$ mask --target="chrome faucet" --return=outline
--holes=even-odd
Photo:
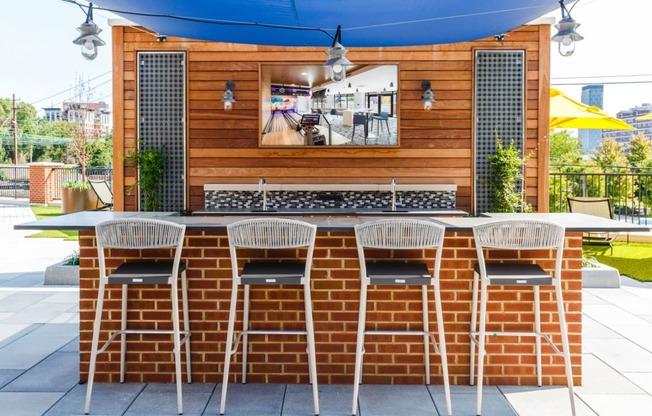
[[[392,178],[390,183],[391,201],[391,210],[392,212],[396,211],[396,192],[395,188],[396,184],[395,178]]]
[[[258,183],[258,192],[262,192],[262,211],[267,211],[267,197],[266,182],[265,178],[260,178],[259,182]]]

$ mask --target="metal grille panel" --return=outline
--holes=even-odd
[[[185,181],[185,83],[186,76],[185,61],[185,52],[138,52],[138,107],[139,145],[146,149],[164,146],[167,157],[164,173],[164,183],[162,193],[162,211],[178,211],[186,206]],[[139,194],[140,206],[144,204],[142,192]]]
[[[475,55],[475,98],[474,113],[475,117],[474,154],[475,181],[474,186],[475,206],[473,211],[477,214],[487,211],[490,205],[490,192],[488,184],[489,174],[489,165],[488,156],[495,153],[497,137],[506,147],[512,140],[523,156],[524,142],[524,125],[525,103],[524,91],[525,79],[525,52],[521,50],[476,50]],[[522,189],[523,183],[519,180],[518,186]]]

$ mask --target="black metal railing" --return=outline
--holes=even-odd
[[[29,166],[5,165],[0,165],[0,197],[6,197],[18,199],[19,198],[29,198]]]
[[[61,189],[64,184],[71,182],[82,182],[82,167],[76,167],[62,166],[53,168],[52,175],[52,180],[54,185],[52,189],[53,193],[53,199],[57,200],[61,199]],[[87,179],[108,181],[111,187],[113,177],[112,174],[112,168],[104,167],[86,167],[86,175]]]
[[[647,216],[651,212],[648,208],[652,206],[652,173],[632,172],[630,168],[626,172],[622,168],[623,172],[609,172],[605,173],[593,172],[550,172],[549,177],[549,206],[551,212],[568,212],[567,197],[606,197],[610,199],[614,214],[614,218],[624,221],[642,224],[648,224]],[[652,224],[652,219],[648,222]]]

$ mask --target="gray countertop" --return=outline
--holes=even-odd
[[[202,216],[179,216],[175,213],[163,212],[86,211],[85,211],[26,223],[14,225],[14,229],[43,230],[94,230],[96,224],[103,221],[125,218],[154,218],[163,219],[186,225],[188,231],[224,231],[228,224],[247,218],[260,218],[260,215],[245,216],[241,215],[225,216],[212,215]],[[480,217],[420,216],[407,215],[404,217],[413,217],[439,223],[446,226],[449,231],[470,231],[474,225],[507,218],[533,218],[553,221],[566,227],[567,231],[590,232],[633,232],[650,231],[650,227],[601,218],[577,213],[542,213],[508,214],[485,213]],[[320,231],[337,231],[350,232],[356,224],[383,218],[389,218],[394,217],[383,212],[377,212],[378,216],[369,215],[357,216],[330,216],[321,209],[319,216],[294,215],[278,214],[288,218],[293,218],[316,224]]]

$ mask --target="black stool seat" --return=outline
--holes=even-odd
[[[249,285],[267,285],[290,284],[300,284],[305,272],[305,263],[297,262],[251,262],[244,265],[241,276],[242,284]]]
[[[388,262],[366,262],[367,275],[370,279],[370,284],[381,285],[429,285],[431,282],[431,276],[426,265],[422,263]]]
[[[536,264],[504,263],[487,263],[486,267],[490,285],[534,286],[553,285],[552,277],[542,268]],[[480,273],[479,264],[475,264],[474,269],[475,273]]]
[[[122,264],[112,273],[108,277],[107,284],[167,284],[172,275],[173,267],[173,262],[128,262]],[[186,270],[185,263],[180,263],[179,268],[179,274]]]

